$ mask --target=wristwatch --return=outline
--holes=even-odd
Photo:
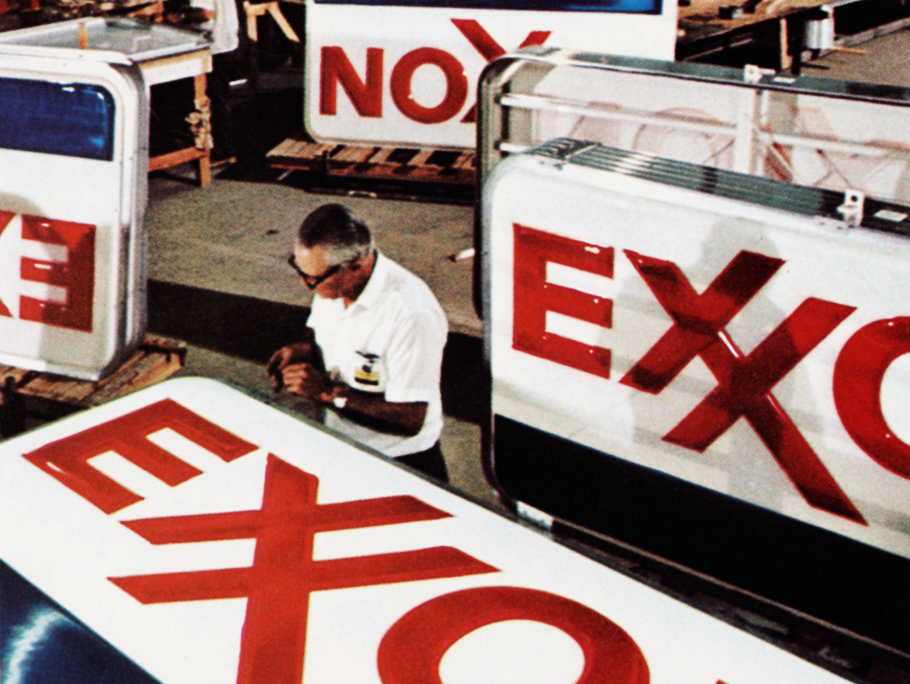
[[[348,396],[342,396],[342,392],[346,389],[346,384],[340,383],[333,386],[331,393],[331,404],[338,409],[344,409],[348,401]]]

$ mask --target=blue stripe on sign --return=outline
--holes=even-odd
[[[113,159],[113,145],[116,108],[112,94],[105,87],[85,84],[63,84],[24,79],[0,78],[0,148],[109,161]]]
[[[161,684],[132,661],[55,603],[6,564],[0,562],[0,595],[3,599],[0,614],[0,681],[4,684]]]

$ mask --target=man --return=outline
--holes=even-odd
[[[278,391],[282,388],[327,406],[325,424],[364,444],[447,483],[448,478],[439,443],[442,426],[440,379],[442,355],[447,336],[447,321],[440,305],[424,282],[375,250],[369,229],[340,204],[326,204],[311,212],[302,223],[290,264],[305,285],[315,294],[303,342],[279,349],[266,367]]]

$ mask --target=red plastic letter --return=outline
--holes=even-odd
[[[458,60],[449,53],[435,48],[420,48],[405,54],[393,68],[390,79],[391,96],[397,107],[405,116],[420,123],[437,124],[452,118],[460,111],[467,98],[468,82],[464,72],[464,68]],[[434,65],[442,71],[446,80],[446,92],[444,98],[437,106],[429,108],[419,104],[412,98],[411,83],[414,72],[424,64]]]
[[[514,261],[513,348],[564,365],[605,378],[610,378],[611,350],[569,339],[546,331],[546,312],[552,311],[608,328],[612,326],[612,300],[546,282],[547,262],[561,264],[609,278],[613,277],[614,248],[597,246],[514,224]]]
[[[489,62],[505,54],[505,50],[476,20],[452,19],[452,22],[478,52],[482,56]],[[542,45],[550,35],[551,31],[531,31],[519,47],[522,48],[534,45]],[[476,123],[476,105],[475,103],[462,119],[462,123]]]
[[[620,383],[653,394],[658,394],[697,356],[716,342],[719,336],[724,334],[724,328],[771,278],[783,264],[782,260],[746,251],[740,252],[700,295],[696,293],[681,270],[674,263],[645,256],[626,250],[626,255],[673,319],[674,324],[650,350],[621,378]]]
[[[95,226],[32,216],[22,215],[22,239],[63,246],[68,249],[68,259],[66,263],[22,258],[21,263],[21,279],[67,288],[67,296],[65,305],[21,296],[19,315],[21,319],[88,332],[92,331],[94,285],[95,279]]]
[[[252,567],[246,567],[110,578],[110,581],[144,604],[246,597],[248,601],[241,642],[237,684],[291,684],[303,681],[309,600],[312,592],[491,573],[499,570],[451,547],[436,547],[364,556],[322,560],[313,559],[314,534],[325,531],[355,529],[447,518],[451,515],[410,496],[397,496],[323,504],[316,503],[319,479],[270,454],[267,463],[262,509],[258,510],[136,520],[123,523],[153,544],[187,543],[236,539],[256,539],[256,548]]]
[[[615,623],[588,607],[566,598],[538,590],[515,587],[483,587],[449,593],[421,604],[406,614],[393,625],[380,642],[378,657],[378,669],[383,684],[442,684],[439,674],[439,665],[447,650],[461,638],[483,626],[509,620],[528,620],[540,622],[562,630],[578,643],[585,657],[585,666],[577,684],[646,684],[650,681],[647,663],[636,642]]]
[[[382,116],[383,50],[378,48],[367,48],[366,80],[362,82],[342,47],[322,47],[321,56],[320,89],[320,113],[324,115],[337,115],[337,84],[340,83],[360,116],[377,118]]]
[[[910,316],[877,321],[867,325],[854,334],[844,346],[835,364],[833,389],[836,407],[843,425],[858,446],[880,465],[902,477],[910,479],[910,446],[901,440],[891,431],[883,416],[880,397],[882,381],[890,364],[899,357],[910,352]]]
[[[15,215],[9,212],[0,211],[0,236],[2,236],[4,230]],[[11,312],[0,299],[0,316],[11,317]]]
[[[622,383],[658,394],[693,359],[698,355],[718,380],[718,386],[663,438],[668,442],[702,452],[743,416],[809,504],[865,525],[865,520],[831,475],[770,390],[855,310],[851,307],[809,297],[748,355],[742,353],[723,327],[751,298],[784,262],[750,252],[740,252],[700,296],[675,264],[626,250],[631,262],[675,323],[672,327],[623,378]]]
[[[199,474],[197,469],[148,440],[148,436],[165,428],[171,429],[228,462],[257,449],[255,445],[246,442],[171,400],[163,400],[129,414],[44,446],[23,456],[109,515],[143,498],[100,472],[88,463],[89,459],[111,450],[171,486],[175,486]]]

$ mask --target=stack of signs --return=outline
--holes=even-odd
[[[497,681],[639,684],[766,684],[773,681],[831,684],[845,680],[649,588],[335,436],[211,380],[172,380],[0,444],[0,558],[14,571],[141,670],[163,684],[460,684]],[[9,571],[3,573],[3,681],[28,682],[29,671],[41,669],[42,642],[65,628],[63,619],[32,620],[21,610],[7,611]],[[22,614],[23,626],[6,625]]]

